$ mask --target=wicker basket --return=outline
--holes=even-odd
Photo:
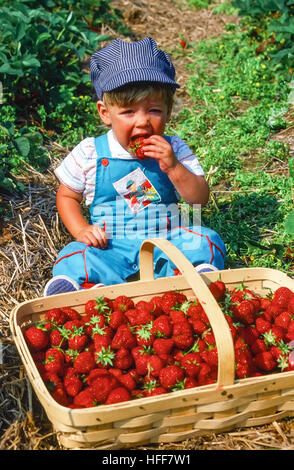
[[[234,381],[234,351],[232,337],[226,320],[218,304],[208,289],[209,284],[220,276],[229,289],[243,282],[255,292],[264,294],[266,287],[274,291],[280,286],[286,286],[294,291],[294,280],[277,270],[262,268],[236,269],[198,274],[191,264],[174,245],[164,239],[155,239],[142,242],[140,254],[140,281],[99,288],[99,291],[87,290],[31,300],[19,304],[12,312],[10,325],[17,348],[37,396],[45,410],[57,433],[60,444],[66,448],[122,449],[155,443],[165,443],[176,442],[212,432],[216,433],[231,430],[235,428],[261,425],[293,415],[294,409],[294,372],[285,372]],[[51,396],[46,388],[34,363],[23,336],[23,331],[27,326],[43,317],[47,310],[54,307],[69,306],[82,312],[85,302],[98,294],[113,298],[118,295],[127,295],[136,301],[145,300],[173,289],[183,292],[190,298],[197,297],[206,311],[215,335],[219,358],[217,383],[148,398],[141,398],[127,402],[84,409],[72,409],[59,405]],[[183,274],[179,276],[154,279],[153,266],[153,255],[154,245],[166,253]]]

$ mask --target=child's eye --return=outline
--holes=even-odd
[[[150,109],[150,112],[153,113],[160,113],[163,111],[161,109],[157,108],[154,108]]]

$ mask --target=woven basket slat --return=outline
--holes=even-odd
[[[123,429],[125,428],[129,429],[136,428],[139,426],[149,426],[154,424],[155,423],[164,419],[164,417],[169,415],[169,410],[166,411],[166,412],[150,414],[146,415],[140,416],[126,420],[121,421],[117,421],[113,423],[114,427],[118,427]]]

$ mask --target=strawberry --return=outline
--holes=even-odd
[[[56,402],[63,406],[68,407],[70,404],[70,402],[63,385],[59,385],[61,386],[57,386],[51,393],[52,396]]]
[[[133,300],[126,296],[122,295],[121,296],[117,296],[113,301],[113,310],[120,310],[123,312],[125,312],[130,309],[134,309],[135,306]]]
[[[291,320],[286,331],[285,335],[285,339],[289,341],[290,341],[294,340],[294,320]]]
[[[49,342],[49,337],[47,332],[40,328],[35,326],[31,326],[25,331],[24,336],[27,344],[30,350],[36,352],[44,349],[48,346]]]
[[[153,323],[151,322],[144,325],[142,325],[136,329],[136,336],[137,344],[141,346],[150,346],[153,344],[154,340],[154,335],[152,331]]]
[[[268,350],[266,343],[263,339],[259,338],[257,338],[251,345],[251,351],[256,355],[260,353]]]
[[[200,369],[200,367],[201,357],[200,352],[190,352],[186,354],[185,354],[181,360],[180,363],[183,368],[188,376],[194,378],[196,377]]]
[[[107,348],[111,345],[112,338],[112,334],[106,327],[102,328],[96,327],[92,330],[92,338],[95,350],[98,351],[103,347],[106,349]]]
[[[79,354],[80,353],[76,350],[66,349],[64,352],[64,359],[66,364],[73,364],[73,363],[78,356]]]
[[[79,407],[80,408],[87,408],[97,406],[97,402],[95,398],[94,392],[92,388],[93,387],[86,387],[86,388],[82,390],[74,397],[73,404]]]
[[[88,338],[85,332],[83,327],[76,328],[74,325],[71,333],[68,339],[68,348],[76,350],[81,351],[84,349],[88,342]]]
[[[269,298],[265,297],[266,298],[261,298],[260,301],[260,311],[265,311],[271,304],[271,300]]]
[[[196,379],[188,376],[189,377],[185,377],[184,382],[184,388],[187,389],[194,388],[198,386],[199,385]]]
[[[184,312],[180,310],[173,310],[171,309],[169,314],[169,318],[171,319],[172,324],[180,323],[182,322],[186,322],[186,316]]]
[[[189,307],[187,310],[187,317],[195,319],[202,320],[201,316],[204,311],[204,310],[200,303],[196,300],[189,306]]]
[[[143,389],[144,391],[144,396],[147,397],[153,396],[160,395],[167,393],[167,390],[160,386],[157,381],[156,379],[151,379],[147,378],[149,379],[145,381]]]
[[[114,351],[112,349],[109,345],[106,349],[102,346],[100,350],[95,352],[94,357],[95,357],[95,361],[98,367],[108,369],[111,367],[113,367],[113,363],[116,355]]]
[[[179,41],[180,46],[184,49],[187,47],[187,41],[186,41],[182,39]]]
[[[171,352],[175,344],[173,339],[171,338],[156,338],[153,343],[153,349],[155,353],[159,356],[165,355],[169,355]]]
[[[218,354],[216,346],[211,346],[213,347],[209,347],[207,350],[200,353],[201,359],[205,362],[212,368],[217,368],[218,364]]]
[[[192,328],[188,321],[186,319],[185,321],[176,323],[173,327],[172,338],[174,340],[175,346],[179,348],[180,349],[185,350],[189,349],[192,345],[194,341]]]
[[[83,384],[81,380],[76,376],[73,376],[69,377],[65,377],[64,382],[64,388],[67,394],[72,397],[76,396],[81,390],[83,386]]]
[[[117,350],[123,347],[130,350],[137,345],[136,339],[129,325],[125,324],[121,324],[118,328],[111,342],[111,348],[115,350]]]
[[[131,392],[131,391],[135,390],[135,389],[137,385],[138,375],[135,370],[130,370],[125,373],[121,373],[117,378],[120,383]]]
[[[50,393],[54,391],[57,387],[62,386],[62,381],[60,377],[55,373],[53,372],[48,372],[46,371],[41,374],[42,379],[44,382],[47,388]]]
[[[153,316],[148,309],[142,307],[138,309],[137,308],[133,309],[129,309],[125,312],[125,316],[126,316],[131,326],[144,325],[151,322],[153,320]]]
[[[145,157],[142,147],[144,146],[145,138],[146,137],[140,136],[135,137],[137,138],[132,138],[130,144],[129,142],[128,150],[132,155],[139,159],[144,159]]]
[[[173,291],[168,291],[162,295],[161,302],[161,307],[164,313],[168,315],[173,307],[178,307],[179,305],[179,296],[177,292]]]
[[[205,332],[207,328],[207,324],[202,321],[203,320],[197,319],[192,319],[194,318],[190,319],[189,318],[189,323],[190,323],[195,334],[201,335]]]
[[[221,300],[224,296],[226,291],[226,287],[223,281],[218,280],[218,281],[211,282],[209,286],[209,289],[214,297],[217,301]]]
[[[153,305],[149,304],[151,303],[143,300],[141,300],[137,302],[135,306],[136,309],[140,309],[147,310],[151,313],[152,313],[153,307]]]
[[[276,317],[275,316],[274,323],[275,325],[280,327],[284,329],[287,329],[292,319],[292,317],[289,311],[284,311]]]
[[[91,335],[94,327],[99,326],[97,327],[103,328],[105,325],[105,319],[103,315],[101,314],[96,314],[91,314],[84,317],[84,329],[86,333],[86,334]]]
[[[205,341],[206,345],[216,346],[215,345],[216,343],[214,334],[211,328],[208,328],[204,333],[203,331],[201,338]]]
[[[282,328],[278,326],[273,325],[270,330],[269,330],[263,334],[264,340],[266,345],[269,346],[275,345],[284,339],[284,333]]]
[[[289,313],[293,315],[294,313],[294,295],[292,295],[289,300],[288,303],[287,309],[289,312]]]
[[[133,365],[133,358],[129,350],[123,347],[116,351],[114,360],[113,365],[114,367],[119,369],[126,370],[130,369]]]
[[[204,362],[205,363],[200,363],[200,369],[197,377],[199,386],[201,386],[211,384],[215,382],[216,380],[214,376],[213,375],[211,367],[206,363]]]
[[[113,388],[113,379],[109,374],[108,376],[104,375],[106,376],[101,376],[96,378],[93,382],[91,386],[91,391],[94,397],[96,402],[101,403],[105,403],[110,393]]]
[[[87,301],[85,305],[85,315],[88,316],[107,313],[111,311],[113,307],[113,303],[112,302],[109,298],[105,297],[98,297],[98,298]]]
[[[243,339],[244,337],[245,342],[250,346],[255,342],[258,337],[259,337],[260,333],[257,329],[255,325],[249,325],[245,327],[244,327],[241,332],[240,335]]]
[[[68,320],[70,321],[65,321],[67,322],[63,324],[63,328],[66,330],[74,331],[72,330],[77,329],[83,327],[84,324],[82,320]]]
[[[118,403],[128,401],[131,399],[131,395],[127,388],[123,387],[117,387],[110,392],[107,399],[105,403],[106,405]]]
[[[62,328],[58,329],[54,329],[50,332],[49,337],[50,341],[50,345],[53,347],[54,346],[58,347],[63,348],[67,347],[67,336]]]
[[[152,330],[153,334],[157,337],[162,337],[167,338],[171,336],[173,331],[171,320],[167,315],[160,315],[154,320]]]
[[[271,326],[272,326],[270,322],[266,320],[265,320],[263,315],[259,315],[261,316],[257,317],[256,322],[255,321],[256,329],[260,332],[258,333],[262,334],[270,330]]]
[[[279,287],[274,293],[272,300],[272,303],[277,306],[286,309],[291,298],[292,296],[293,298],[293,293],[289,288],[285,287]]]
[[[184,370],[180,367],[176,365],[171,365],[161,369],[159,373],[159,381],[162,387],[166,389],[166,390],[170,390],[174,387],[175,387],[178,382],[183,381],[185,374]]]
[[[70,307],[63,307],[59,309],[66,314],[66,320],[80,320],[81,318],[81,317],[80,313],[76,310]]]
[[[236,377],[240,379],[252,376],[253,371],[254,369],[253,365],[252,360],[250,360],[245,356],[240,358],[235,362],[235,371]]]
[[[279,359],[280,356],[287,356],[290,352],[291,350],[288,344],[281,340],[275,345],[270,347],[270,351],[275,358],[278,359]]]
[[[58,375],[58,376],[62,376],[64,373],[64,356],[60,349],[54,348],[50,348],[46,350],[45,357],[44,366],[46,371],[48,372],[52,372]]]
[[[260,370],[266,372],[271,372],[276,369],[277,365],[277,361],[270,351],[266,351],[260,353],[255,356],[253,360],[256,367]]]
[[[109,320],[108,324],[112,329],[116,330],[120,325],[125,324],[128,322],[128,319],[124,313],[120,310],[114,310],[109,316]]]
[[[95,368],[95,362],[93,354],[89,351],[83,351],[79,353],[74,362],[74,368],[77,372],[85,374],[88,374],[91,370]]]
[[[236,320],[239,321],[244,324],[247,325],[253,324],[255,321],[255,307],[251,300],[244,299],[246,300],[242,300],[239,304],[234,306],[233,309],[233,315]]]
[[[161,306],[161,296],[155,296],[150,299],[149,304],[151,308],[151,312],[156,318],[164,313]]]
[[[62,309],[58,308],[53,308],[51,309],[45,313],[45,320],[60,326],[64,324],[67,320],[67,316],[66,312],[62,311]]]

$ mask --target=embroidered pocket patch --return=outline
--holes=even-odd
[[[146,208],[150,204],[161,200],[160,196],[153,185],[140,168],[137,169],[112,184],[121,197],[123,197],[126,202],[134,214]]]

